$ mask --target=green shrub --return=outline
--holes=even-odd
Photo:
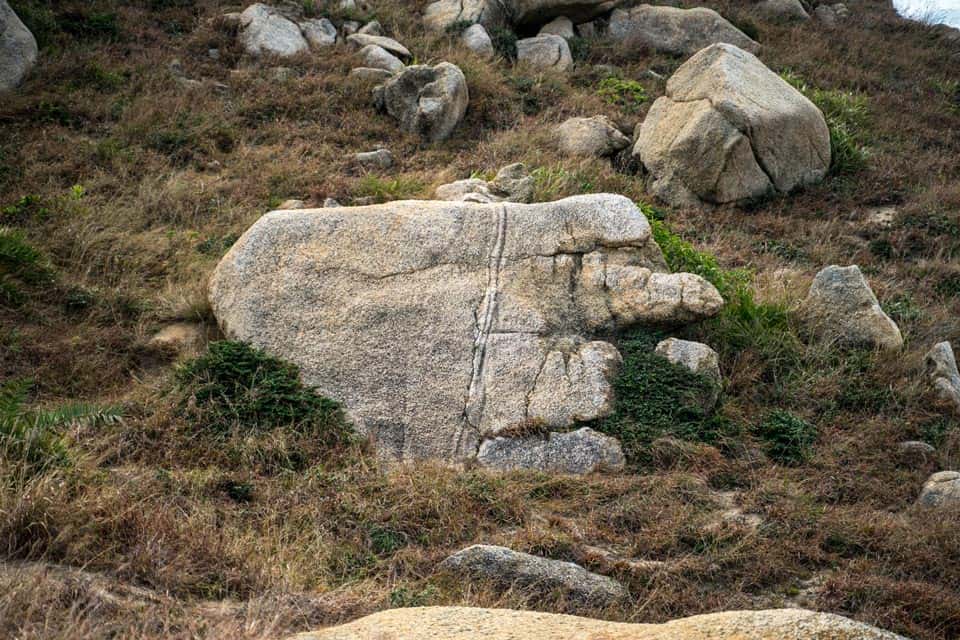
[[[869,153],[864,141],[869,122],[869,115],[865,95],[837,90],[825,90],[811,87],[798,75],[788,71],[782,74],[783,78],[807,97],[823,112],[829,130],[831,145],[831,163],[830,172],[835,175],[854,173],[865,167]]]
[[[373,175],[365,175],[354,192],[355,197],[372,197],[375,201],[380,203],[398,200],[410,199],[422,193],[426,185],[420,180],[416,178],[399,177],[390,179],[386,179]]]
[[[452,35],[459,35],[470,27],[475,23],[469,20],[458,20],[446,26],[445,32]]]
[[[5,223],[21,225],[33,221],[42,221],[47,219],[50,215],[50,211],[44,199],[37,195],[27,195],[20,198],[15,202],[7,206],[0,208],[0,223]]]
[[[30,410],[25,407],[26,395],[31,385],[29,381],[17,380],[0,385],[0,455],[13,465],[24,469],[30,474],[38,473],[52,466],[63,466],[69,462],[68,450],[61,433],[65,427],[81,424],[106,424],[120,421],[122,413],[118,408],[102,408],[81,404],[66,405],[52,410]]]
[[[292,364],[270,356],[241,342],[219,341],[211,344],[206,354],[181,366],[177,373],[178,384],[186,394],[185,405],[190,405],[198,424],[215,433],[224,434],[234,431],[249,433],[264,432],[280,427],[289,428],[299,433],[309,433],[332,445],[347,440],[349,428],[338,404],[300,383],[298,368]]]
[[[644,87],[638,81],[621,79],[616,77],[609,77],[602,80],[597,91],[597,95],[609,104],[617,106],[626,111],[632,113],[638,112],[640,108],[649,98]]]
[[[567,40],[573,61],[584,61],[588,59],[591,51],[591,39],[576,36]]]
[[[792,465],[800,464],[808,458],[813,445],[818,437],[817,427],[786,411],[777,410],[769,414],[767,418],[756,427],[756,432],[767,444],[767,454],[775,461],[783,464]]]
[[[21,287],[37,285],[52,280],[52,270],[40,251],[28,243],[20,232],[6,228],[0,228],[0,304],[13,306],[22,303],[25,297]]]
[[[671,231],[664,221],[656,218],[663,215],[655,210],[653,216],[650,220],[654,239],[660,247],[671,270],[675,272],[687,272],[699,275],[715,286],[723,297],[727,299],[746,283],[748,279],[746,272],[724,270],[719,265],[715,257],[707,253],[699,251],[690,243]]]
[[[517,59],[517,49],[516,44],[518,39],[516,34],[512,30],[501,27],[493,27],[488,31],[495,51],[506,60],[513,61]]]
[[[623,366],[613,385],[616,399],[613,413],[595,423],[596,430],[619,438],[628,459],[633,464],[649,463],[649,445],[659,437],[668,436],[685,440],[719,445],[737,434],[737,427],[721,416],[709,415],[703,410],[702,397],[717,383],[704,376],[695,374],[655,353],[654,348],[661,336],[639,329],[624,336],[618,345],[624,360]]]

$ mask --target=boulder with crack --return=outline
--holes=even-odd
[[[371,439],[383,458],[404,461],[435,459],[454,463],[474,459],[483,440],[512,434],[531,425],[547,425],[559,431],[609,413],[618,356],[609,344],[590,340],[636,323],[685,323],[716,315],[724,302],[714,287],[697,275],[668,273],[646,218],[628,198],[608,194],[598,194],[539,204],[403,201],[374,206],[270,212],[253,225],[220,261],[210,283],[210,301],[219,324],[228,338],[245,341],[300,366],[304,381],[343,404],[359,431]]]
[[[441,62],[435,66],[417,65],[407,67],[374,89],[374,101],[377,108],[399,120],[402,130],[417,134],[429,142],[437,142],[448,138],[465,115],[469,101],[469,92],[465,77],[459,67],[449,62]]]
[[[38,56],[38,45],[33,35],[5,0],[0,0],[0,92],[8,91],[18,86],[35,64]]]
[[[611,16],[607,33],[610,38],[631,47],[643,47],[676,55],[690,55],[712,44],[727,43],[749,51],[756,51],[758,44],[713,10],[705,8],[682,9],[668,6],[654,6],[645,4],[625,10],[616,9]]]
[[[649,189],[657,198],[676,206],[696,206],[704,203],[719,204],[744,202],[773,193],[785,193],[801,186],[817,182],[826,175],[831,159],[830,135],[823,115],[817,107],[798,91],[769,69],[752,54],[729,44],[715,44],[697,53],[681,66],[668,81],[665,96],[657,99],[639,129],[634,151],[649,174]]]

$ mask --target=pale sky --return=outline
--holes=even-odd
[[[941,23],[960,28],[960,0],[893,0],[894,6],[900,14],[906,17],[917,17],[934,16],[934,22]]]

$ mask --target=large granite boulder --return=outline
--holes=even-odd
[[[812,333],[820,339],[845,347],[899,350],[903,344],[901,332],[893,320],[882,310],[877,299],[858,266],[854,265],[845,267],[831,265],[818,272],[802,305],[801,311]]]
[[[727,43],[748,51],[756,51],[759,45],[713,10],[705,8],[682,9],[668,6],[654,6],[645,4],[626,10],[616,9],[611,16],[608,29],[609,38],[632,47],[643,47],[676,55],[690,55],[712,44]]]
[[[247,53],[252,56],[271,55],[282,57],[290,57],[309,51],[309,44],[298,24],[276,8],[260,3],[256,3],[246,8],[240,15],[240,41]]]
[[[690,617],[659,624],[636,624],[613,622],[543,612],[457,607],[423,607],[386,610],[337,627],[296,635],[296,640],[370,640],[375,637],[393,640],[575,640],[906,640],[900,636],[838,615],[797,609],[722,612]]]
[[[498,26],[521,26],[542,25],[557,17],[564,16],[576,22],[584,22],[609,11],[617,5],[620,0],[438,0],[429,4],[424,11],[423,19],[426,26],[435,31],[443,31],[455,24],[467,22],[472,23],[480,23],[487,27]]]
[[[565,17],[574,22],[584,22],[608,12],[616,7],[623,0],[497,0],[507,6],[513,23],[518,26],[541,25],[561,16]]]
[[[925,364],[928,377],[941,402],[950,407],[954,413],[960,415],[960,376],[952,347],[948,341],[937,343],[926,355]]]
[[[747,201],[773,192],[786,193],[795,188],[822,180],[830,166],[831,152],[829,132],[823,115],[817,107],[750,53],[729,44],[715,44],[697,53],[681,66],[668,81],[665,96],[657,99],[639,129],[634,151],[649,174],[649,189],[658,198],[676,206],[694,206],[704,203],[723,204]]]
[[[539,71],[565,71],[573,65],[572,55],[568,43],[563,37],[555,35],[539,35],[535,37],[522,39],[516,42],[517,54],[517,62]]]
[[[272,212],[259,219],[218,264],[210,284],[210,301],[221,328],[229,338],[245,341],[299,365],[304,381],[344,405],[359,431],[370,438],[384,458],[399,460],[435,459],[457,461],[475,458],[482,441],[540,424],[561,431],[610,411],[613,348],[590,339],[639,322],[682,324],[717,314],[723,303],[715,288],[697,275],[668,273],[646,218],[628,198],[598,193],[540,204],[404,201],[372,206]]]
[[[766,20],[774,22],[784,22],[782,23],[807,21],[811,18],[799,0],[764,0],[756,6],[757,13]]]
[[[629,594],[624,586],[611,578],[590,572],[577,564],[540,557],[499,546],[478,544],[464,549],[446,558],[438,567],[438,571],[456,576],[461,579],[479,581],[508,589],[514,587],[537,592],[543,595],[560,594],[571,600],[597,606],[604,606],[626,600]]]
[[[18,86],[23,79],[36,63],[38,52],[37,43],[33,35],[10,7],[6,0],[0,0],[0,92],[8,91]]]
[[[942,471],[931,475],[924,485],[918,500],[918,504],[929,507],[955,507],[960,506],[960,472],[954,471]]]
[[[377,108],[399,120],[401,128],[408,132],[418,134],[428,142],[437,142],[449,137],[465,115],[469,101],[469,93],[466,79],[459,67],[449,62],[441,62],[435,66],[417,65],[407,67],[374,90],[374,100]]]
[[[429,4],[424,10],[423,19],[425,26],[433,31],[442,32],[455,25],[465,23],[481,24],[487,27],[503,26],[507,21],[507,14],[503,2],[499,0],[438,0]]]
[[[568,119],[557,127],[554,131],[554,137],[560,151],[568,155],[594,157],[610,156],[629,146],[631,141],[605,116],[599,115],[590,118],[578,117]]]

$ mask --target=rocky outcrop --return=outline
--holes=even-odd
[[[425,607],[388,610],[336,627],[295,636],[296,640],[369,640],[380,636],[394,640],[538,640],[677,640],[906,640],[900,636],[833,614],[796,609],[723,612],[690,617],[659,624],[635,624],[612,622],[542,612],[458,607]]]
[[[496,54],[491,38],[482,24],[474,24],[463,31],[461,35],[462,41],[467,48],[483,59],[492,59]]]
[[[300,30],[310,47],[318,49],[332,46],[336,44],[338,36],[337,29],[334,24],[324,17],[319,19],[310,19],[304,20],[299,23]]]
[[[265,4],[257,3],[251,5],[240,14],[240,41],[247,53],[252,56],[271,55],[282,57],[290,57],[309,51],[309,43],[303,34],[299,25],[278,10]]]
[[[223,333],[299,365],[304,381],[343,404],[358,430],[371,439],[384,458],[398,460],[438,459],[452,462],[474,458],[482,442],[541,423],[562,431],[575,425],[563,422],[595,419],[608,410],[611,349],[589,339],[639,322],[686,323],[717,314],[723,303],[717,290],[697,275],[667,273],[647,220],[628,198],[600,193],[540,204],[404,201],[375,206],[271,212],[252,226],[221,260],[210,283],[210,301]]]
[[[498,437],[486,440],[481,444],[476,461],[483,467],[497,471],[534,470],[550,473],[573,475],[582,475],[600,471],[618,471],[624,467],[625,459],[619,440],[585,427],[575,431],[566,433],[551,432],[545,435],[536,435],[525,437]],[[608,401],[613,397],[607,379],[603,377],[604,399]],[[565,414],[568,410],[563,404],[558,404]]]
[[[446,558],[438,567],[439,572],[455,575],[461,578],[493,584],[505,589],[515,587],[540,593],[544,595],[559,593],[572,600],[597,606],[606,606],[626,599],[629,595],[625,587],[611,578],[593,573],[574,563],[544,558],[493,545],[473,545]]]
[[[567,41],[562,37],[555,35],[540,35],[535,37],[518,40],[516,44],[517,50],[517,62],[539,71],[565,71],[573,65],[572,55]]]
[[[557,17],[563,16],[575,22],[583,22],[606,13],[615,8],[622,0],[497,0],[508,7],[513,24],[518,26],[537,25],[544,24]]]
[[[448,62],[441,62],[435,66],[417,65],[408,67],[374,90],[374,100],[378,109],[389,114],[398,120],[402,129],[411,133],[418,134],[428,142],[438,142],[449,137],[465,115],[469,101],[469,93],[465,77],[458,67]]]
[[[774,22],[784,22],[782,23],[808,21],[810,17],[799,0],[764,0],[756,6],[757,13],[766,20]]]
[[[487,27],[502,26],[507,22],[507,12],[502,0],[439,0],[429,4],[424,11],[423,20],[427,28],[438,32],[442,32],[454,25],[461,23],[470,23],[481,24]]]
[[[0,0],[0,92],[8,91],[18,86],[35,64],[38,56],[38,48],[37,43],[33,35],[11,8],[6,0]]]
[[[535,180],[526,170],[525,166],[521,163],[515,163],[501,168],[492,181],[475,178],[465,179],[442,185],[436,189],[435,196],[438,200],[488,203],[505,201],[509,202],[528,203],[532,202],[534,194]]]
[[[940,401],[951,408],[955,414],[960,415],[960,374],[951,344],[945,341],[937,344],[926,354],[925,361],[927,375]]]
[[[705,8],[682,9],[666,6],[641,5],[627,10],[615,9],[610,20],[608,30],[609,37],[630,47],[644,47],[676,55],[690,55],[712,44],[727,43],[752,52],[759,48],[755,42],[713,10]]]
[[[649,189],[658,198],[676,206],[694,206],[704,203],[720,204],[747,201],[773,192],[786,193],[795,188],[822,180],[830,165],[830,137],[823,114],[807,98],[770,70],[752,54],[729,44],[715,44],[699,52],[682,65],[668,81],[665,96],[657,99],[639,130],[634,152],[648,172]]]
[[[722,378],[719,363],[719,355],[707,345],[701,343],[673,338],[669,338],[657,344],[655,352],[674,364],[682,366],[695,374],[703,377],[709,385],[704,391],[702,402],[704,409],[709,410],[715,406],[722,388]]]
[[[457,23],[480,23],[488,27],[495,26],[521,26],[542,25],[555,18],[563,16],[578,22],[583,22],[610,11],[618,4],[618,0],[439,0],[428,4],[423,15],[424,24],[431,30],[442,31]]]
[[[918,505],[929,507],[951,507],[960,506],[960,472],[954,471],[942,471],[932,475],[924,485],[918,500]]]
[[[597,157],[611,156],[630,145],[630,139],[614,126],[612,122],[604,115],[587,118],[572,118],[559,125],[554,131],[554,136],[561,152],[571,155]]]
[[[899,328],[882,310],[876,297],[857,266],[842,267],[833,265],[823,269],[817,274],[803,303],[801,311],[812,333],[819,338],[844,347],[899,350],[904,342]]]

